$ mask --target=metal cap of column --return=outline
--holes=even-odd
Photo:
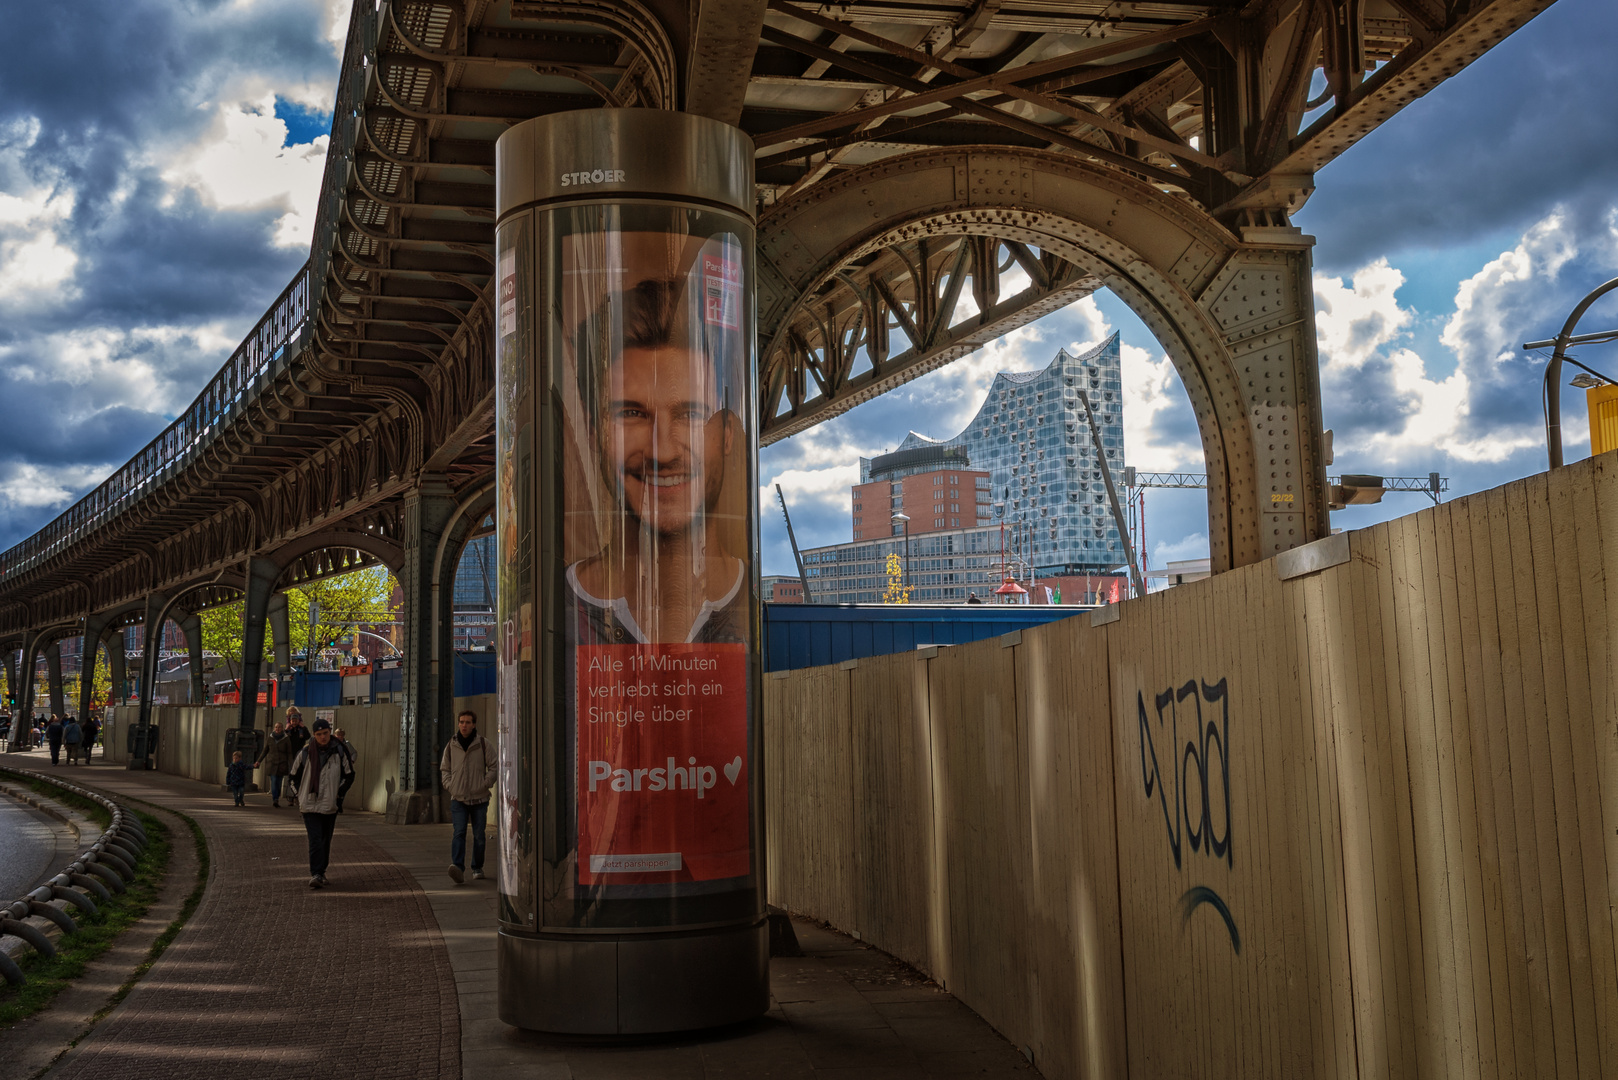
[[[650,109],[588,109],[548,115],[516,125],[496,142],[496,219],[537,204],[644,196],[712,204],[756,220],[753,170],[754,144],[742,130],[704,116]]]

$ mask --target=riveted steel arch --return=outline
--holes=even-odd
[[[973,147],[966,151],[929,151],[896,157],[829,179],[771,210],[760,226],[760,331],[765,385],[784,357],[792,324],[843,269],[887,247],[921,236],[986,236],[1015,241],[1055,254],[1114,290],[1157,335],[1185,384],[1197,418],[1209,472],[1210,547],[1215,568],[1241,566],[1325,534],[1327,525],[1307,241],[1293,229],[1260,223],[1236,235],[1195,206],[1115,170],[1049,153]]]

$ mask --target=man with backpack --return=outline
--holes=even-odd
[[[63,736],[63,726],[59,717],[53,713],[50,717],[49,722],[45,728],[45,738],[48,744],[52,766],[60,765],[60,758]]]
[[[81,726],[73,716],[69,715],[63,725],[63,740],[67,753],[67,763],[71,765],[78,764],[80,760],[80,753],[83,740],[83,730]]]

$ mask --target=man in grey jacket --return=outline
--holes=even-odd
[[[476,715],[468,709],[457,716],[457,731],[446,746],[441,761],[442,786],[450,796],[453,826],[452,859],[448,874],[458,884],[464,880],[466,835],[469,823],[473,833],[471,876],[482,880],[486,843],[487,812],[491,789],[496,780],[498,763],[492,746],[476,730]]]
[[[322,718],[315,721],[310,742],[295,756],[291,776],[308,835],[310,876],[309,887],[318,889],[324,886],[336,816],[343,796],[355,778],[352,763],[344,746],[333,738],[330,720]]]

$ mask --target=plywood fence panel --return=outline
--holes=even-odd
[[[1537,854],[1540,842],[1535,819],[1535,779],[1529,756],[1529,715],[1540,716],[1543,710],[1533,705],[1529,692],[1529,670],[1537,665],[1525,663],[1524,650],[1534,647],[1536,637],[1532,623],[1523,617],[1522,607],[1532,605],[1532,591],[1520,602],[1513,567],[1513,546],[1520,539],[1511,535],[1509,524],[1512,511],[1503,488],[1482,494],[1490,540],[1505,718],[1503,739],[1511,785],[1511,807],[1517,839],[1517,878],[1522,897],[1526,963],[1521,969],[1529,980],[1529,999],[1534,1063],[1530,1076],[1557,1075],[1557,1050],[1553,1019],[1552,966],[1548,961],[1547,931],[1544,919],[1544,892]]]
[[[772,813],[772,887],[932,971],[1011,1039],[1030,1048],[1045,1076],[1592,1077],[1618,1074],[1618,633],[1618,456],[1611,455],[1350,534],[1350,561],[1288,582],[1264,563],[1124,605],[1115,624],[1055,623],[1010,639],[790,676],[767,698]]]
[[[1109,697],[1105,628],[1090,628],[1087,616],[1057,622],[1038,633],[1025,634],[1015,650],[1019,716],[1027,732],[1031,843],[1030,870],[1031,943],[1040,1008],[1034,1061],[1045,1074],[1100,1080],[1126,1075],[1123,960],[1120,941],[1114,808],[1113,725]]]
[[[1529,479],[1503,488],[1507,511],[1505,525],[1512,551],[1511,577],[1516,601],[1515,612],[1520,628],[1520,669],[1524,711],[1523,730],[1516,740],[1523,748],[1522,763],[1528,777],[1533,800],[1528,812],[1534,832],[1533,867],[1540,889],[1539,920],[1544,936],[1543,962],[1549,982],[1551,1027],[1556,1073],[1560,1076],[1577,1076],[1576,1024],[1563,883],[1560,872],[1556,816],[1555,777],[1545,728],[1548,705],[1544,657],[1541,651],[1542,617],[1538,600],[1542,586],[1533,560],[1534,542],[1529,520]]]
[[[1202,590],[1175,590],[1126,607],[1109,630],[1119,864],[1131,1075],[1332,1075],[1337,1045],[1349,1038],[1347,1017],[1336,1016],[1310,974],[1328,970],[1333,947],[1325,900],[1311,893],[1311,882],[1334,870],[1312,843],[1310,830],[1322,812],[1319,795],[1305,783],[1304,766],[1316,753],[1310,705],[1299,685],[1302,609],[1295,612],[1267,566],[1228,573]]]
[[[864,939],[925,971],[931,969],[934,936],[932,896],[943,880],[932,851],[932,785],[926,663],[910,652],[859,660],[850,671],[853,823],[855,850],[856,915],[850,930],[858,930]]]
[[[766,679],[766,825],[770,842],[768,869],[770,902],[845,927],[854,927],[858,895],[854,888],[853,761],[850,725],[849,672],[841,668],[821,668],[793,673],[789,679]]]
[[[1478,780],[1474,787],[1480,825],[1479,854],[1485,882],[1485,914],[1492,939],[1490,969],[1495,992],[1497,1056],[1500,1076],[1534,1076],[1535,1037],[1531,987],[1522,960],[1528,952],[1520,867],[1519,837],[1514,807],[1502,647],[1488,501],[1474,499],[1450,504],[1457,559],[1470,555],[1470,577],[1459,581],[1463,624],[1469,628],[1463,643],[1465,664],[1470,682],[1468,739]]]
[[[1577,563],[1572,559],[1567,566],[1558,561],[1550,504],[1550,475],[1540,474],[1525,481],[1532,565],[1539,587],[1535,595],[1539,627],[1539,658],[1543,669],[1545,713],[1541,727],[1549,763],[1548,783],[1555,839],[1552,851],[1562,901],[1559,912],[1566,937],[1566,958],[1576,1073],[1579,1077],[1599,1077],[1600,1050],[1597,1037],[1596,1002],[1589,919],[1586,911],[1580,809],[1573,762],[1573,708],[1581,709],[1579,725],[1588,714],[1588,691],[1571,689],[1567,666],[1572,651],[1582,651],[1582,631],[1575,632],[1576,641],[1565,637],[1558,578]]]
[[[1026,749],[1016,714],[1014,655],[997,638],[951,647],[929,662],[929,706],[936,757],[935,829],[948,840],[944,864],[949,910],[947,988],[1018,1045],[1029,1045],[1034,1011],[1033,959],[1029,949],[1029,810],[1025,777]]]
[[[1595,781],[1603,854],[1599,863],[1591,868],[1591,876],[1599,879],[1593,887],[1606,901],[1604,905],[1592,903],[1594,916],[1605,928],[1607,945],[1599,960],[1603,965],[1618,963],[1618,859],[1618,636],[1612,624],[1618,616],[1618,451],[1593,459],[1588,475],[1589,497],[1578,489],[1573,500],[1577,511],[1573,532],[1579,554],[1577,577],[1585,604],[1584,628],[1591,695],[1591,756],[1588,767]],[[1618,1016],[1618,980],[1608,977],[1598,982],[1598,1014],[1603,1024],[1603,1064],[1610,1063],[1618,1052],[1618,1035],[1609,1034]]]

